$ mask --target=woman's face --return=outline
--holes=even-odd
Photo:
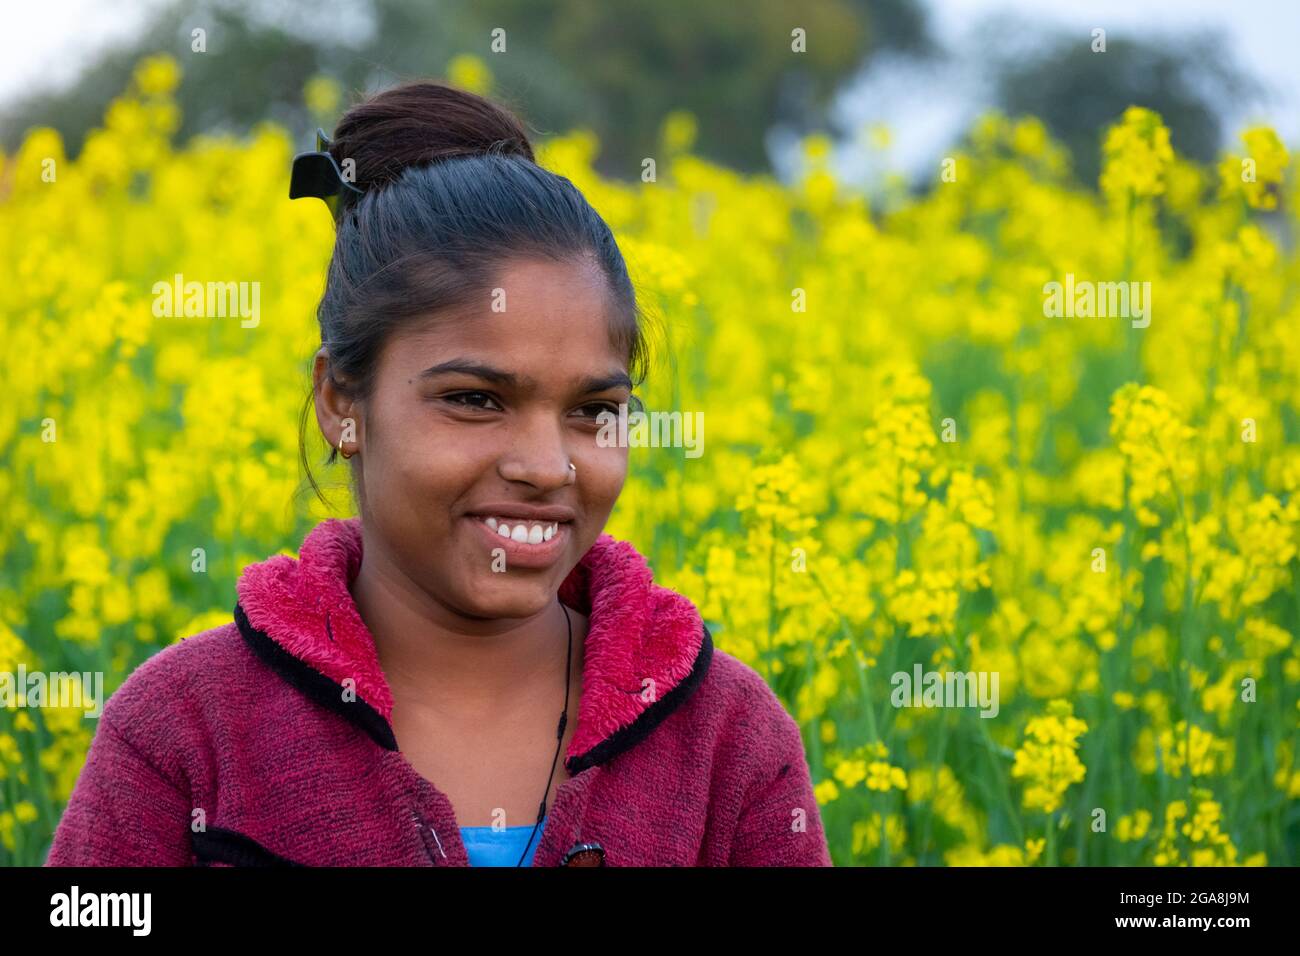
[[[432,598],[461,616],[492,619],[530,616],[544,610],[567,575],[602,532],[626,478],[627,447],[598,445],[599,415],[631,400],[627,363],[610,342],[606,284],[598,268],[590,263],[514,260],[496,278],[500,291],[485,290],[482,305],[391,336],[379,357],[372,394],[356,407],[326,383],[317,390],[318,417],[325,436],[337,443],[345,416],[354,418],[359,456],[352,459],[368,546],[378,543],[389,561]]]

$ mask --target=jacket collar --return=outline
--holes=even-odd
[[[603,533],[560,585],[559,599],[589,616],[578,724],[564,761],[571,775],[606,761],[639,741],[691,695],[708,671],[713,649],[711,637],[692,601],[653,582],[646,560],[629,544]],[[307,535],[297,559],[281,554],[247,567],[238,582],[235,617],[242,635],[257,654],[305,694],[352,721],[388,750],[398,750],[391,726],[393,697],[378,660],[374,640],[359,614],[349,588],[361,565],[362,542],[360,518],[324,520]],[[653,681],[654,694],[644,694],[645,678]]]

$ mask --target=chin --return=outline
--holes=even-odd
[[[551,587],[549,580],[539,577],[531,581],[483,581],[471,582],[468,591],[471,596],[464,606],[469,614],[486,619],[530,617],[544,611],[555,599],[557,587]],[[503,574],[492,574],[493,578],[501,578]]]

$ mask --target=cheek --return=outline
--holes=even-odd
[[[376,409],[366,445],[372,456],[367,471],[368,485],[376,494],[377,504],[382,507],[384,497],[405,501],[406,507],[431,512],[436,510],[421,506],[453,500],[475,481],[479,473],[491,462],[491,450],[444,424],[419,403],[391,404]]]
[[[458,444],[439,441],[436,435],[426,434],[412,437],[401,445],[387,449],[387,454],[392,457],[395,480],[401,487],[400,491],[413,506],[429,512],[445,513],[445,507],[459,498],[476,483],[490,459],[482,459],[462,442]]]
[[[584,496],[591,507],[609,509],[620,494],[627,477],[628,461],[626,448],[600,449],[601,454],[590,456],[585,460],[576,461],[578,468],[585,470],[585,477],[580,483]]]

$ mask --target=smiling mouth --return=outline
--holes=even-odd
[[[561,522],[551,522],[531,521],[523,519],[487,516],[480,519],[500,537],[521,544],[540,544],[551,540],[558,531]]]

